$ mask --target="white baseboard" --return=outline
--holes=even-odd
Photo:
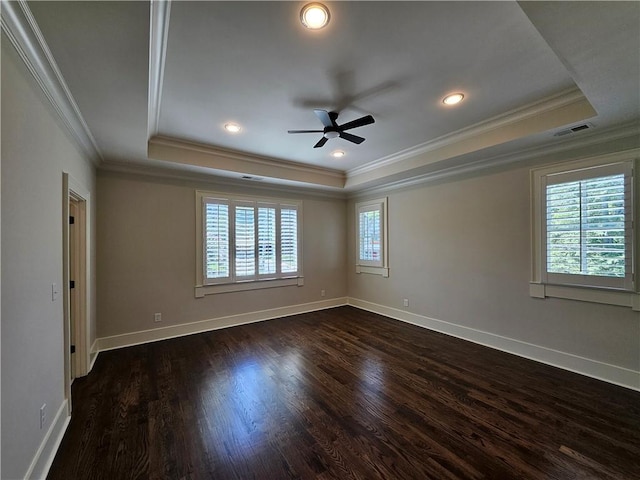
[[[68,400],[65,399],[59,408],[52,422],[30,465],[24,477],[26,480],[33,479],[45,479],[47,476],[61,442],[71,419],[68,407]]]
[[[349,305],[452,336],[556,367],[638,391],[640,391],[640,372],[586,358],[514,339],[432,318],[354,298],[348,298]]]
[[[97,339],[97,351],[103,351],[152,342],[224,328],[304,313],[346,305],[347,297],[340,297],[320,301],[265,310],[251,312],[171,326],[100,338]]]
[[[98,352],[173,338],[203,332],[319,310],[345,305],[349,305],[432,330],[560,368],[635,390],[640,392],[640,372],[568,353],[444,321],[354,298],[342,297],[321,301],[252,312],[148,330],[100,338],[96,339],[95,346],[91,350],[97,354],[92,358],[92,367]]]
[[[96,338],[91,346],[90,350],[89,365],[88,369],[87,374],[91,372],[96,361],[99,353],[98,346],[98,339]]]

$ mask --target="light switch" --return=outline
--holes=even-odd
[[[54,301],[58,298],[59,292],[58,287],[56,283],[52,283],[51,286],[51,291],[52,301]]]

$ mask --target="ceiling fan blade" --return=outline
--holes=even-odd
[[[325,131],[323,130],[288,130],[289,135],[290,134],[303,133],[322,133]]]
[[[339,127],[341,131],[347,130],[367,125],[371,124],[375,122],[374,118],[370,115],[367,115],[358,119],[348,122],[344,124]]]
[[[319,148],[323,146],[329,140],[325,137],[322,137],[314,146],[314,148]]]
[[[322,123],[326,127],[338,126],[335,122],[337,115],[333,112],[328,112],[324,110],[314,109],[314,112],[318,118]]]
[[[348,133],[344,132],[340,132],[339,136],[344,139],[347,140],[356,144],[361,144],[364,140],[365,142],[365,138],[361,137]]]

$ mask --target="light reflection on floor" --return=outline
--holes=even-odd
[[[248,460],[258,458],[273,426],[265,423],[265,419],[272,419],[278,416],[274,410],[285,408],[285,404],[292,410],[305,410],[307,401],[299,396],[304,378],[304,359],[296,348],[291,348],[279,356],[276,364],[262,364],[250,355],[239,361],[215,369],[215,374],[207,376],[202,385],[202,394],[203,415],[200,431],[202,441],[211,455],[228,457],[234,452],[234,460]]]

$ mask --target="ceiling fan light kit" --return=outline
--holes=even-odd
[[[324,126],[324,130],[289,130],[288,134],[307,133],[322,133],[322,137],[314,146],[314,148],[321,148],[330,139],[338,137],[356,144],[360,144],[365,141],[365,138],[346,132],[348,130],[375,123],[374,119],[370,114],[341,125],[337,124],[338,113],[325,111],[325,110],[316,109],[313,111]]]

